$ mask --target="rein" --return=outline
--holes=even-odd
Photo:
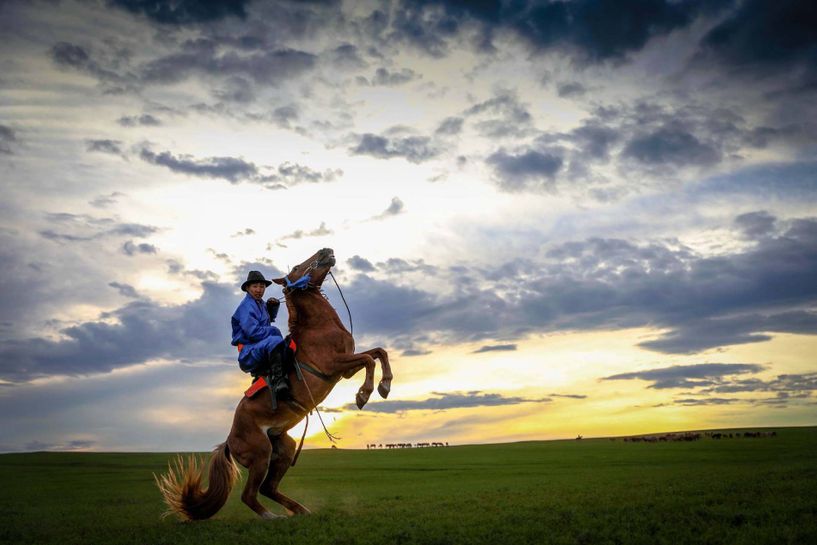
[[[305,369],[327,382],[331,382],[331,377],[302,362],[295,358],[295,368],[298,379],[300,381],[304,384],[327,437],[333,445],[336,441],[341,439],[341,437],[333,435],[327,428],[323,420],[320,412],[308,384],[305,380],[301,369]],[[306,433],[306,428],[304,431],[304,437]]]

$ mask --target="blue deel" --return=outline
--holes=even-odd
[[[251,295],[247,294],[241,302],[231,318],[232,328],[232,346],[245,345],[237,358],[242,371],[250,372],[267,360],[269,354],[277,345],[283,341],[283,336],[277,327],[270,325],[270,318],[263,302],[255,300]]]

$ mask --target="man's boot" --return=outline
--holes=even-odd
[[[289,394],[289,385],[283,369],[283,343],[280,343],[270,355],[269,362],[269,375],[271,383],[270,386],[272,390],[277,398],[286,398]]]

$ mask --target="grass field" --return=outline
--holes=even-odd
[[[77,453],[0,454],[0,543],[223,544],[410,544],[508,543],[623,544],[699,543],[748,544],[817,543],[817,428],[783,428],[775,438],[712,440],[649,444],[607,440],[558,441],[391,451],[307,450],[283,482],[282,490],[314,510],[311,516],[263,522],[239,501],[243,483],[236,486],[225,508],[209,521],[182,524],[173,518],[159,519],[164,509],[151,474],[164,471],[171,454]]]

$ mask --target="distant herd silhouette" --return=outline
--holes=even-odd
[[[769,438],[778,436],[776,431],[765,432],[757,431],[747,431],[745,432],[695,432],[669,433],[658,435],[631,436],[620,438],[611,437],[609,441],[616,441],[620,439],[626,442],[644,442],[648,443],[690,441],[695,441],[706,438],[715,440],[741,438]],[[448,442],[418,442],[416,443],[366,443],[366,449],[394,449],[415,448],[448,447]],[[584,436],[578,435],[575,440],[582,440]]]
[[[623,437],[623,442],[645,442],[650,443],[676,441],[696,441],[705,438],[720,440],[720,439],[747,438],[768,438],[777,436],[776,431],[766,432],[757,431],[753,432],[748,431],[743,433],[739,432],[707,432],[701,433],[695,432],[675,433],[671,433],[660,435]],[[611,438],[613,442],[617,438]]]
[[[388,443],[384,444],[380,443],[371,443],[366,445],[367,450],[372,449],[376,449],[415,448],[444,447],[449,447],[448,442],[419,442],[417,443]]]

